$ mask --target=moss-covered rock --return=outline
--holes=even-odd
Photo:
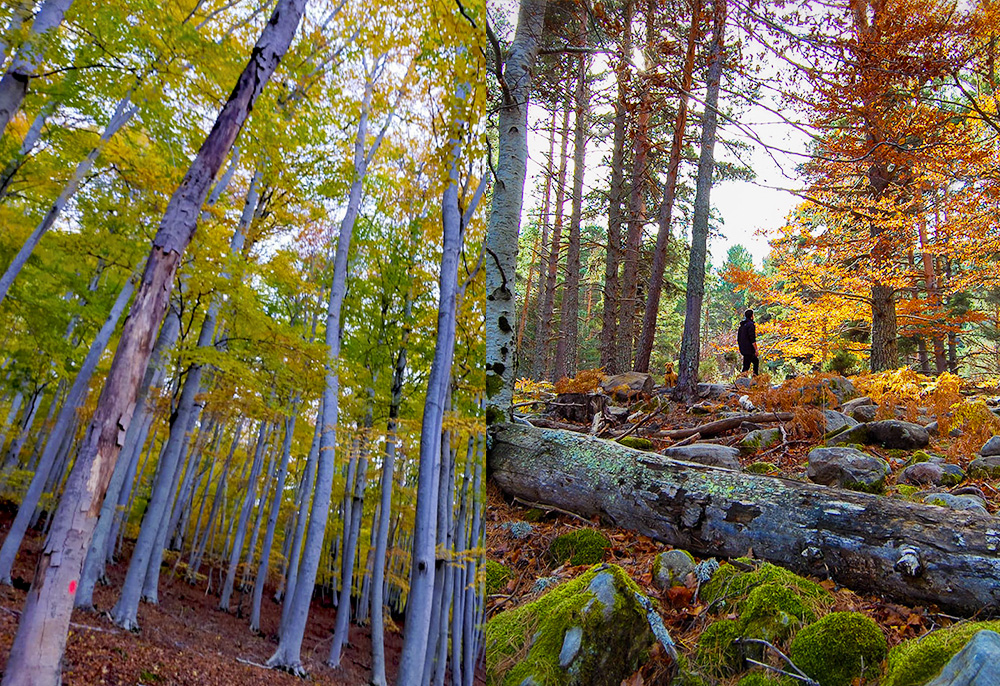
[[[745,471],[752,474],[758,474],[763,475],[770,474],[778,470],[774,464],[767,462],[754,462],[745,468]]]
[[[949,660],[962,649],[975,633],[981,630],[988,630],[1000,632],[1000,621],[958,624],[944,629],[940,629],[920,638],[912,639],[897,645],[888,653],[887,671],[880,683],[884,686],[922,686],[935,677]]]
[[[850,686],[854,679],[875,673],[887,652],[887,642],[881,628],[870,618],[860,613],[850,612],[837,612],[829,614],[798,632],[790,645],[790,656],[795,665],[822,686]]]
[[[678,549],[675,549],[656,554],[652,566],[652,582],[655,587],[661,589],[684,585],[686,577],[695,571],[696,565],[694,558],[689,552]]]
[[[741,636],[765,640],[771,643],[778,643],[787,640],[793,633],[806,624],[815,620],[815,614],[795,591],[786,586],[772,583],[768,583],[755,587],[744,601],[740,621]]]
[[[778,680],[768,677],[766,673],[757,671],[755,672],[751,672],[741,677],[735,686],[774,686],[780,682]]]
[[[640,437],[628,436],[618,439],[617,442],[627,447],[640,450],[647,451],[652,450],[654,446],[651,440]]]
[[[748,454],[776,445],[781,442],[782,438],[781,430],[776,428],[754,430],[750,432],[740,441],[739,446],[741,453]]]
[[[522,518],[526,521],[532,523],[536,523],[542,520],[546,516],[547,512],[540,508],[530,508],[522,513]]]
[[[508,567],[493,560],[487,559],[483,565],[483,569],[485,576],[485,583],[486,593],[489,595],[497,594],[503,591],[512,576],[512,570]]]
[[[539,686],[617,686],[643,664],[655,639],[637,595],[642,593],[632,579],[619,567],[612,565],[597,565],[580,576],[555,588],[537,600],[517,608],[498,614],[487,623],[485,630],[486,675],[488,686],[518,686],[528,682]]]
[[[793,590],[814,613],[832,604],[832,598],[828,592],[816,583],[775,565],[739,557],[735,562],[752,568],[744,572],[731,564],[723,564],[715,573],[710,580],[701,587],[699,596],[708,603],[714,603],[719,610],[735,609],[740,612],[743,608],[743,603],[753,589],[766,584],[782,586]]]
[[[721,678],[734,675],[740,671],[743,661],[740,647],[733,642],[742,636],[738,621],[727,619],[720,619],[709,625],[702,633],[698,640],[696,658],[699,665],[712,676]]]
[[[594,529],[581,529],[556,537],[549,546],[549,553],[557,564],[568,562],[573,565],[591,565],[602,561],[606,550],[611,547],[611,542],[603,533]]]

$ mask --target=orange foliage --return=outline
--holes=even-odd
[[[569,393],[591,393],[597,390],[600,384],[606,377],[601,367],[596,369],[584,370],[579,372],[575,378],[564,377],[555,383],[555,391],[560,394]]]

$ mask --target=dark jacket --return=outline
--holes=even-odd
[[[737,335],[737,342],[740,353],[744,356],[752,356],[756,355],[755,349],[756,337],[755,323],[752,320],[744,319],[740,324]]]

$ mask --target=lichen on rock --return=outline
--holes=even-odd
[[[540,686],[617,686],[644,663],[655,640],[644,610],[637,599],[642,594],[637,585],[619,566],[602,564],[595,566],[574,580],[564,583],[533,602],[497,615],[488,622],[485,629],[486,671],[489,686],[519,686],[527,682]]]

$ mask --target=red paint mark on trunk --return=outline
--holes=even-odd
[[[77,580],[73,580],[69,582],[69,592],[72,596],[73,593],[74,595],[77,588]]]

